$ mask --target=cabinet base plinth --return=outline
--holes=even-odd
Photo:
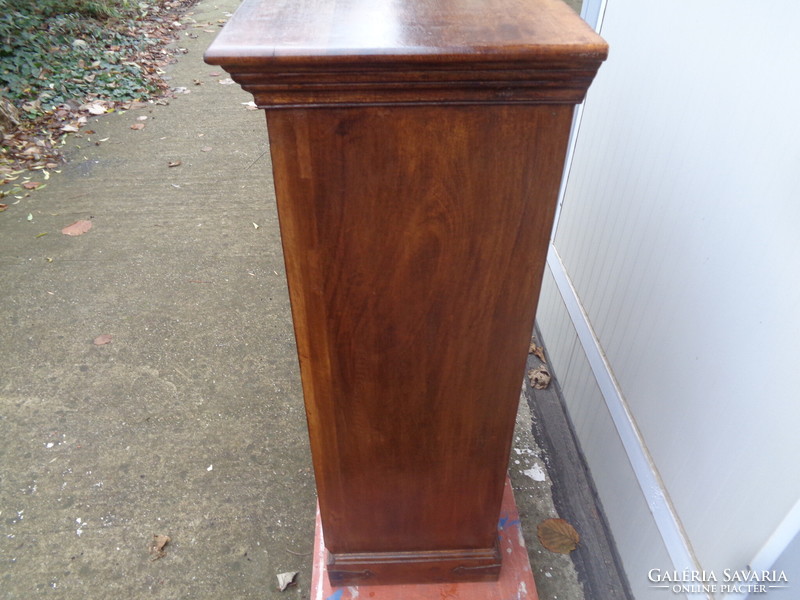
[[[500,549],[496,546],[488,549],[420,552],[395,552],[352,554],[337,554],[329,553],[326,568],[331,583],[335,586],[362,585],[376,585],[406,583],[436,583],[482,581],[493,581],[498,579],[501,569]]]
[[[325,548],[319,512],[316,521],[311,600],[349,600],[360,596],[378,600],[424,600],[447,597],[456,600],[481,600],[511,597],[538,600],[537,593],[510,483],[507,478],[499,517],[497,547],[488,549],[442,552],[410,552],[355,554],[331,554]],[[368,588],[369,592],[360,595],[359,590]]]

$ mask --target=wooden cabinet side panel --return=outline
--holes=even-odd
[[[334,553],[416,551],[493,547],[516,409],[557,194],[572,111],[572,106],[414,107],[269,110],[267,113],[279,212],[321,513],[327,547]]]

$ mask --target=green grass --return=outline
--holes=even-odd
[[[125,0],[0,0],[0,93],[20,107],[32,118],[68,101],[81,101],[88,96],[106,100],[129,101],[145,97],[156,92],[154,85],[146,76],[141,67],[129,59],[134,53],[145,48],[149,41],[132,36],[128,27],[141,6]]]

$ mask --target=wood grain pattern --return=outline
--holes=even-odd
[[[558,0],[246,0],[206,54],[207,62],[221,65],[266,108],[280,221],[321,514],[330,561],[327,571],[332,581],[366,583],[486,580],[500,572],[496,529],[515,415],[574,103],[579,102],[607,51],[605,42]]]
[[[206,53],[206,62],[222,65],[264,107],[366,103],[378,104],[429,103],[579,103],[608,49],[604,41],[559,0],[484,0],[477,2],[434,0],[407,2],[388,0],[246,0]]]
[[[342,553],[492,549],[516,409],[571,117],[571,106],[531,107],[412,107],[277,111],[268,113],[275,182],[321,511],[329,550],[335,555]]]

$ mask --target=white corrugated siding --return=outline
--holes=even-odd
[[[611,46],[610,57],[590,91],[585,107],[554,243],[680,521],[703,569],[742,568],[752,560],[800,496],[797,457],[800,453],[800,211],[800,33],[800,5],[793,2],[736,3],[707,0],[671,3],[636,0],[608,0],[602,31]],[[638,515],[641,508],[641,492],[631,485],[605,405],[592,388],[593,378],[553,285],[546,284],[538,319],[580,438],[609,513]],[[639,564],[647,554],[617,516],[611,518],[632,585],[646,577]],[[663,550],[653,541],[651,567],[663,567]],[[603,481],[620,477],[619,491]]]

